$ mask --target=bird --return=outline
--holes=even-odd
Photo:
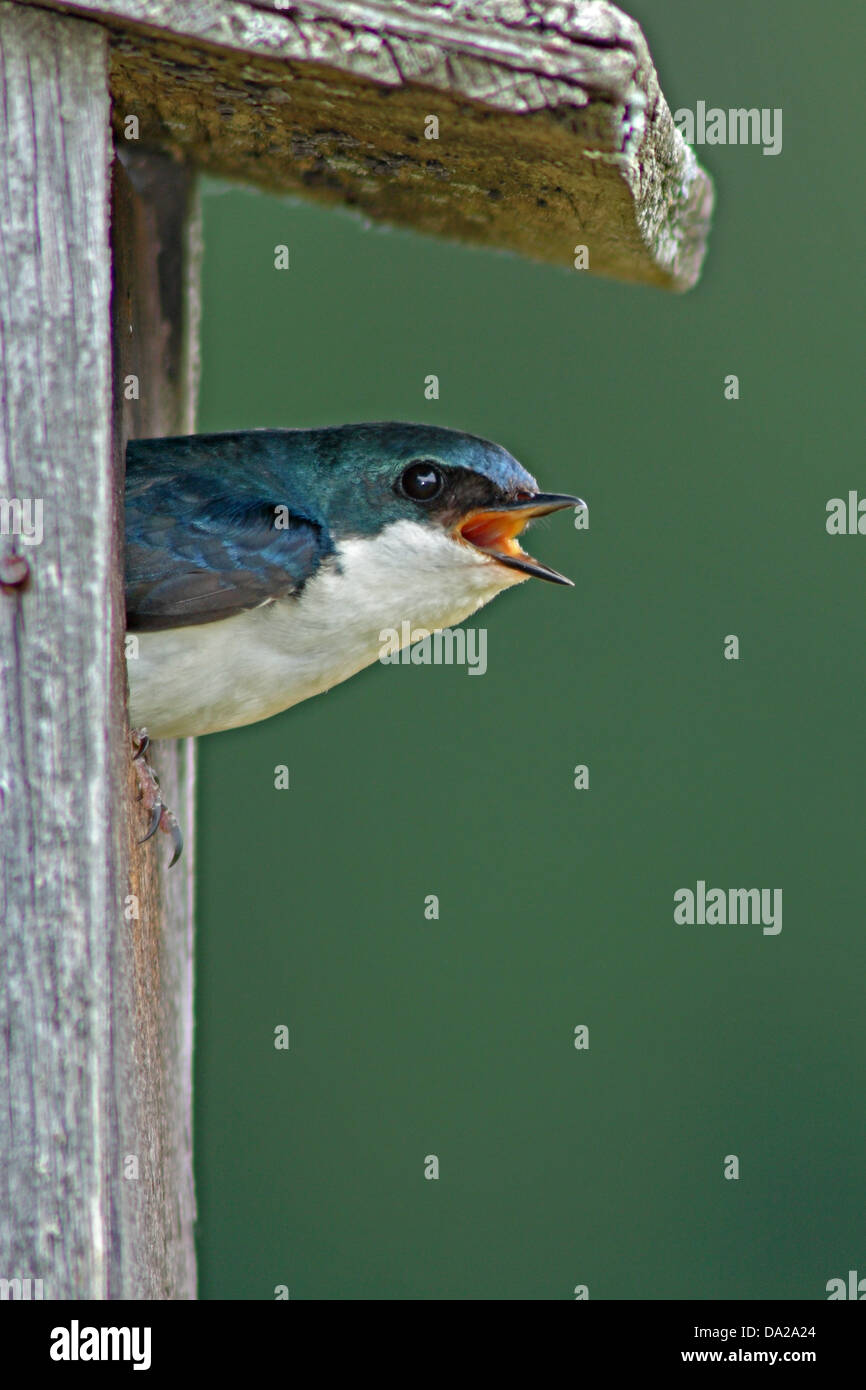
[[[130,720],[140,751],[149,739],[198,736],[248,725],[322,693],[378,659],[384,632],[437,631],[460,622],[505,590],[534,577],[565,586],[573,581],[528,555],[516,539],[528,522],[564,508],[584,508],[581,497],[540,491],[535,479],[505,448],[481,437],[441,426],[390,421],[297,429],[260,429],[128,441],[125,492],[127,662]]]

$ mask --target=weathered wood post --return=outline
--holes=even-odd
[[[193,763],[191,744],[166,744],[154,750],[165,796],[185,827],[186,856],[168,873],[166,845],[137,843],[148,821],[137,799],[126,720],[122,575],[122,466],[126,438],[192,430],[195,368],[197,228],[191,170],[199,168],[358,209],[367,216],[628,280],[683,291],[699,277],[712,201],[710,183],[675,128],[638,25],[610,5],[591,0],[540,7],[455,0],[432,8],[415,0],[92,0],[0,0],[0,761],[0,1113],[0,1280],[40,1280],[43,1298],[183,1298],[195,1296],[191,1154]]]
[[[3,3],[0,12],[4,99],[0,115],[0,321],[4,410],[0,419],[0,497],[4,510],[5,577],[16,581],[0,589],[0,804],[4,990],[0,992],[3,1199],[0,1214],[0,1277],[35,1281],[44,1298],[194,1297],[190,1105],[191,1017],[192,758],[188,745],[168,745],[155,755],[166,796],[185,824],[188,855],[168,876],[164,846],[136,846],[148,819],[137,802],[126,733],[121,560],[121,449],[129,433],[185,432],[193,426],[182,339],[188,258],[184,254],[190,177],[174,164],[166,180],[158,157],[113,171],[107,32],[79,20]]]

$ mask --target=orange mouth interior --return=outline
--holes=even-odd
[[[471,514],[458,528],[458,533],[461,538],[481,550],[493,555],[502,554],[521,558],[526,555],[516,539],[530,518],[525,512],[510,512],[480,511]]]

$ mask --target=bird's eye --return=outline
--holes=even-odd
[[[400,475],[399,486],[404,495],[416,501],[429,501],[440,494],[444,485],[444,477],[438,466],[429,461],[418,461],[409,465]]]

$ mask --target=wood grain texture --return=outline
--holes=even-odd
[[[116,1157],[110,1003],[122,919],[121,836],[111,736],[111,653],[121,639],[122,613],[107,606],[115,552],[112,485],[109,227],[107,197],[109,162],[107,43],[99,28],[0,5],[0,73],[5,95],[0,111],[0,312],[4,409],[0,422],[0,497],[37,498],[43,502],[43,543],[21,549],[31,567],[27,587],[0,593],[0,802],[2,849],[0,920],[4,937],[0,1037],[4,1049],[0,1173],[3,1187],[0,1271],[5,1277],[42,1278],[46,1298],[103,1297],[107,1293],[113,1231],[111,1158]]]
[[[712,185],[674,125],[642,33],[635,21],[603,0],[446,0],[434,5],[405,0],[310,0],[284,8],[275,0],[66,0],[38,0],[99,18],[110,30],[115,121],[136,114],[145,144],[182,151],[197,166],[279,190],[349,205],[371,218],[571,266],[576,244],[589,247],[589,271],[681,290],[696,283],[705,251],[712,205]],[[439,139],[425,138],[426,116],[439,118]]]
[[[0,535],[0,552],[23,555],[30,573],[24,584],[0,587],[0,1105],[0,1279],[41,1279],[45,1299],[192,1296],[194,1289],[189,1125],[191,1030],[191,835],[186,867],[164,877],[166,845],[133,846],[147,818],[128,793],[130,756],[126,724],[118,435],[112,374],[110,206],[111,156],[107,34],[102,27],[16,5],[0,4],[0,390],[0,499],[40,499],[44,534],[38,546]],[[192,774],[186,748],[170,746],[162,756],[163,784],[183,817]],[[130,892],[139,897],[138,917],[128,915]],[[127,1176],[134,1156],[139,1176]]]
[[[140,846],[149,818],[139,801],[138,781],[127,752],[126,775],[128,892],[135,898],[139,915],[128,921],[127,1008],[131,1019],[129,1084],[121,1089],[129,1113],[122,1117],[129,1140],[125,1152],[140,1155],[140,1180],[131,1190],[135,1200],[128,1213],[138,1251],[147,1250],[149,1259],[136,1261],[134,1297],[194,1298],[196,1281],[193,1229],[195,1213],[192,1166],[192,1113],[194,806],[194,741],[152,743],[148,756],[159,776],[163,798],[178,817],[186,844],[182,860],[168,870],[169,847],[162,833]],[[114,161],[112,185],[113,320],[117,514],[122,515],[122,461],[128,438],[192,432],[196,387],[198,219],[191,171],[162,155],[132,155],[122,150],[123,161]],[[125,731],[125,704],[119,716]]]

